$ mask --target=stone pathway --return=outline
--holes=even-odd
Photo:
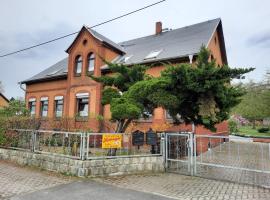
[[[25,167],[20,167],[12,163],[0,160],[0,200],[5,200],[10,198],[15,195],[27,193],[52,187],[62,184],[70,183],[74,179],[60,175],[57,175],[54,173],[42,171],[36,169]]]
[[[0,200],[15,199],[32,199],[30,200],[41,199],[87,199],[97,197],[96,199],[135,199],[132,197],[138,197],[138,199],[165,199],[170,198],[184,200],[230,199],[235,200],[270,200],[270,189],[263,188],[254,186],[213,180],[170,173],[153,175],[138,175],[98,178],[93,179],[98,182],[97,185],[92,179],[82,181],[81,179],[67,177],[53,173],[27,167],[20,167],[14,164],[0,160]],[[107,188],[106,184],[112,185]],[[111,186],[117,186],[117,188]]]
[[[267,189],[259,187],[234,183],[213,180],[170,173],[165,174],[153,175],[139,175],[116,177],[111,177],[95,179],[95,180],[100,182],[105,183],[123,188],[126,188],[149,193],[156,194],[176,199],[185,200],[214,200],[219,199],[242,200],[270,200],[270,189]]]

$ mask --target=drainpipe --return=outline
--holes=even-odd
[[[193,58],[193,54],[190,54],[189,57],[190,64],[192,64]]]
[[[17,83],[19,84],[21,89],[25,92],[26,92],[26,89],[22,87],[22,83],[21,82]]]

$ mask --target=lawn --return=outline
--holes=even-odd
[[[237,134],[238,135],[248,136],[255,137],[270,137],[270,131],[269,131],[266,133],[259,133],[258,130],[259,127],[256,127],[256,129],[254,129],[250,126],[242,126],[240,127],[239,128]]]

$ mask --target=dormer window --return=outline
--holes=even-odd
[[[80,75],[82,71],[82,55],[81,57],[80,55],[76,57],[75,62],[75,74]]]
[[[90,72],[94,71],[95,63],[95,54],[94,53],[90,53],[88,56],[88,72]]]

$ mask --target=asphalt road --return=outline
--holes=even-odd
[[[61,185],[48,189],[42,190],[27,194],[13,197],[11,200],[70,200],[75,200],[73,199],[80,200],[136,200],[140,199],[145,200],[171,200],[171,198],[167,198],[162,196],[126,189],[120,188],[106,184],[96,182],[92,181],[78,181],[80,182],[75,182],[67,184]]]

